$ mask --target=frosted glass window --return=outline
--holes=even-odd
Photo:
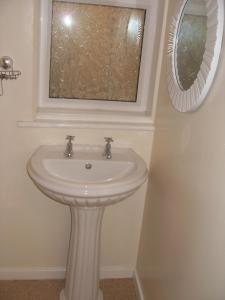
[[[137,94],[141,57],[145,18],[145,9],[138,9],[112,6],[78,3],[53,1],[51,43],[51,54],[50,73],[49,96],[51,98],[102,100],[134,102],[137,100]]]

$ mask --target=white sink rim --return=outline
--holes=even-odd
[[[126,194],[131,193],[140,187],[145,181],[147,177],[147,170],[146,165],[142,158],[131,149],[127,148],[113,148],[112,151],[113,156],[111,160],[104,159],[102,155],[104,148],[100,146],[80,145],[74,145],[74,155],[71,159],[64,158],[64,145],[42,145],[33,154],[28,162],[27,167],[28,172],[33,181],[38,185],[40,189],[45,191],[59,194],[65,197],[73,197],[86,198],[84,199],[111,197],[121,197]],[[63,180],[49,173],[43,165],[43,159],[64,159],[70,161],[80,159],[85,159],[86,156],[87,163],[90,161],[91,157],[97,158],[109,164],[119,160],[131,162],[134,164],[133,171],[129,173],[129,175],[118,178],[114,180],[98,183],[89,182],[84,183],[73,181]]]
[[[109,167],[107,170],[105,167],[107,161],[100,159],[86,159],[82,158],[80,159],[72,158],[68,159],[62,158],[49,158],[43,160],[43,164],[47,171],[60,180],[73,183],[82,184],[85,182],[86,185],[96,184],[97,185],[118,180],[123,177],[129,172],[135,169],[135,164],[129,161],[123,162],[109,160],[107,163]],[[90,169],[86,168],[86,165],[91,165]]]

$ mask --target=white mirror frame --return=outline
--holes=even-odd
[[[195,110],[202,104],[208,93],[212,85],[216,72],[219,60],[222,44],[224,25],[224,0],[205,0],[207,12],[207,36],[205,50],[202,63],[197,77],[192,86],[187,90],[182,90],[177,80],[176,71],[175,59],[177,44],[177,39],[180,21],[183,15],[184,8],[189,0],[179,0],[175,15],[172,21],[169,37],[167,61],[168,75],[167,73],[169,95],[174,108],[180,112],[190,112]]]

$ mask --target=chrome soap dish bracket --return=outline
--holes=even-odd
[[[11,57],[7,56],[4,56],[0,58],[0,96],[2,96],[4,92],[3,87],[3,80],[16,80],[21,74],[21,72],[19,71],[13,70],[13,60]]]

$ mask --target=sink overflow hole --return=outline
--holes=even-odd
[[[85,168],[89,170],[92,169],[92,164],[90,163],[86,163],[85,166]]]

